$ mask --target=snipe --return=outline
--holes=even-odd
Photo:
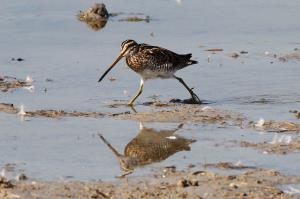
[[[121,45],[121,51],[116,59],[108,68],[100,78],[98,82],[100,82],[106,75],[118,62],[121,58],[125,57],[127,65],[134,71],[141,76],[140,87],[137,93],[130,101],[127,105],[132,105],[133,103],[143,91],[144,81],[150,79],[160,78],[164,79],[173,78],[177,79],[188,91],[190,94],[194,103],[199,103],[200,105],[201,101],[191,88],[189,88],[182,78],[175,76],[175,73],[179,70],[193,64],[197,64],[197,61],[191,60],[192,54],[178,54],[162,47],[152,46],[144,43],[140,44],[137,43],[133,40],[125,40]]]

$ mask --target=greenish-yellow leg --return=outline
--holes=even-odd
[[[201,101],[199,97],[193,92],[191,88],[189,88],[183,80],[183,79],[174,75],[173,76],[174,78],[178,80],[182,85],[183,83],[183,85],[188,91],[190,93],[193,100],[198,103],[201,104]]]
[[[143,78],[142,80],[141,78],[140,86],[138,91],[136,95],[132,98],[128,104],[130,106],[132,106],[134,101],[139,97],[143,90],[144,82]]]

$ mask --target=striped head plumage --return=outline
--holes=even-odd
[[[110,70],[124,57],[127,57],[137,52],[140,45],[133,40],[129,39],[122,42],[120,52],[118,56],[115,60],[108,68],[100,78],[98,81],[99,82],[103,79]]]
[[[133,54],[137,52],[139,47],[138,43],[137,43],[133,40],[130,39],[128,40],[123,41],[121,45],[121,49],[120,54],[124,55],[122,56],[125,57],[126,57]]]

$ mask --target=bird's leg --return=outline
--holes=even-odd
[[[143,78],[142,80],[141,78],[140,85],[139,89],[136,95],[134,95],[136,96],[132,98],[128,104],[130,106],[132,106],[134,101],[139,97],[143,90],[144,82]]]
[[[173,76],[174,78],[178,80],[182,85],[183,83],[183,85],[188,91],[190,93],[193,100],[198,103],[201,104],[201,101],[199,97],[193,92],[191,88],[189,88],[183,80],[183,79],[174,75]]]

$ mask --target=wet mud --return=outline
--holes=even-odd
[[[284,62],[289,61],[300,61],[300,49],[296,48],[293,50],[295,51],[279,56],[278,60],[279,58],[279,60]]]
[[[205,168],[209,167],[208,168],[212,167],[213,168],[223,169],[228,170],[228,169],[237,170],[249,169],[253,169],[257,168],[253,166],[249,166],[238,163],[234,164],[230,162],[219,162],[217,163],[209,163],[203,164],[204,169]]]
[[[146,16],[142,18],[143,17],[135,16],[131,16],[117,20],[119,21],[123,22],[121,21],[134,22],[138,22],[143,21],[149,23],[151,19],[150,20],[150,16]]]
[[[250,169],[239,174],[231,175],[222,175],[205,170],[201,170],[187,171],[189,170],[178,171],[174,168],[170,169],[166,168],[159,172],[155,172],[150,176],[146,176],[138,178],[129,178],[116,182],[83,182],[75,181],[53,182],[31,181],[8,182],[5,178],[0,180],[0,194],[1,198],[72,198],[162,198],[247,198],[270,198],[291,199],[296,197],[286,193],[277,187],[280,185],[298,183],[300,182],[300,177],[296,176],[290,176],[284,175],[277,171],[259,168],[255,169]]]
[[[248,147],[256,149],[265,154],[286,154],[294,152],[299,152],[300,148],[300,140],[290,140],[292,141],[284,142],[267,142],[257,143],[253,143],[246,141],[242,141],[238,142],[240,146],[244,147]]]
[[[300,111],[294,110],[290,110],[289,112],[293,114],[294,114],[297,119],[300,119]]]
[[[300,123],[298,122],[280,121],[268,120],[260,119],[259,121],[255,122],[250,122],[250,123],[255,129],[264,131],[273,132],[299,132],[300,130]]]
[[[21,109],[23,108],[16,107],[12,104],[2,103],[0,103],[0,112],[3,112],[11,114],[17,114],[26,117],[45,117],[52,118],[71,117],[87,117],[96,118],[103,117],[105,114],[98,112],[88,112],[72,111],[70,112],[62,110],[44,110],[26,111]]]
[[[5,92],[12,91],[16,89],[28,86],[30,86],[30,84],[24,80],[18,79],[14,77],[6,76],[1,76],[0,74],[0,90],[1,92]]]
[[[261,119],[255,122],[248,119],[245,115],[233,111],[221,110],[209,106],[185,104],[164,103],[158,101],[154,102],[144,103],[145,106],[150,106],[152,111],[138,112],[132,107],[128,107],[129,111],[115,113],[75,111],[55,110],[31,110],[25,111],[13,104],[5,103],[0,103],[0,112],[3,112],[11,114],[17,114],[29,117],[46,117],[50,118],[71,117],[89,117],[94,118],[107,117],[116,119],[140,121],[141,122],[151,122],[174,123],[183,123],[206,124],[215,124],[221,127],[236,126],[242,128],[252,128],[258,131],[273,132],[277,132],[281,133],[286,132],[298,133],[300,130],[300,122],[278,121]],[[113,107],[120,106],[120,104],[113,104],[108,107]]]
[[[133,120],[145,122],[157,122],[180,123],[208,123],[213,124],[226,125],[233,124],[238,126],[242,126],[244,121],[245,121],[245,117],[241,114],[230,111],[216,109],[209,106],[192,105],[184,104],[186,105],[181,104],[177,104],[156,102],[150,105],[153,107],[153,110],[148,112],[134,113],[134,112],[130,114],[117,116],[118,119]]]

